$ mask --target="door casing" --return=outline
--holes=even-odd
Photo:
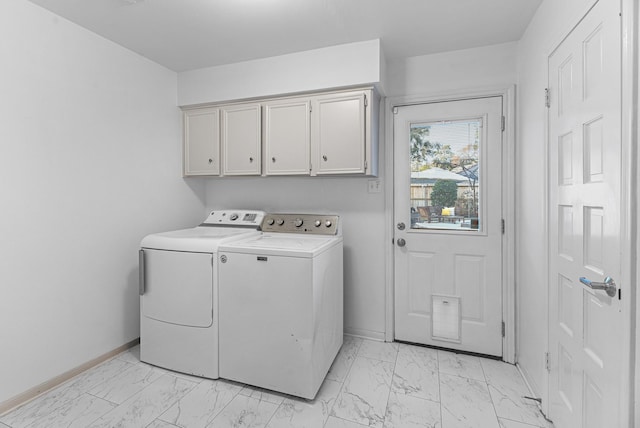
[[[393,111],[395,107],[418,104],[461,100],[482,97],[503,96],[503,113],[505,117],[505,127],[502,151],[503,172],[502,189],[502,217],[505,221],[505,232],[502,237],[503,251],[503,258],[502,262],[504,283],[503,290],[503,319],[505,323],[505,335],[503,339],[503,360],[515,364],[515,218],[515,86],[509,86],[438,94],[387,98],[384,105],[385,111],[385,139],[389,143],[385,145],[385,189],[394,189],[393,146]],[[385,240],[388,244],[385,251],[386,268],[385,341],[394,341],[394,249],[392,242],[394,230],[393,191],[388,191],[385,195]]]

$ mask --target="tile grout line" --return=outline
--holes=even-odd
[[[269,427],[269,425],[277,413],[279,409],[283,406],[288,398],[284,398],[282,402],[277,406],[274,412],[270,417],[264,427],[267,428]],[[262,399],[259,400],[262,401]],[[274,404],[276,403],[271,403]]]
[[[487,392],[489,393],[489,399],[491,400],[491,404],[494,411],[494,414],[499,428],[501,426],[500,421],[498,415],[496,406],[492,396],[491,393],[489,382],[486,374],[485,371],[484,365],[482,364],[482,360],[480,360],[480,366],[485,380],[484,382],[487,388]]]
[[[166,376],[172,377],[176,380],[182,380],[188,382],[193,383],[193,385],[185,395],[192,391],[198,384],[198,383],[185,380],[178,377],[174,376],[169,373],[163,373],[163,374],[143,388],[125,399],[122,403],[115,403],[100,397],[96,397],[117,405],[115,407],[99,417],[92,421],[90,425],[94,424],[97,421],[110,413],[114,412],[119,408],[124,405],[135,397],[140,395],[146,390]],[[159,416],[165,412],[178,401],[183,397],[180,397],[167,406]],[[152,423],[159,417],[155,417],[150,423]]]
[[[241,391],[247,386],[246,384],[242,384],[242,386],[229,402],[220,409],[220,410],[211,421],[211,422],[207,424],[205,428],[209,427],[230,404],[239,396]],[[217,381],[221,378],[219,378],[215,380]]]
[[[395,377],[395,375],[397,364],[398,358],[400,351],[400,347],[398,346],[395,359],[394,362],[393,370],[391,376],[388,395],[387,396],[387,401],[385,407],[385,411],[383,421],[383,427],[386,425],[389,406],[389,399],[391,395],[393,388],[393,381]],[[392,344],[395,342],[391,342]]]
[[[361,347],[365,339],[359,338],[360,342],[355,351],[353,360],[350,365],[345,375],[343,380],[341,381],[341,385],[337,395],[328,412],[327,417],[323,423],[323,428],[325,427],[329,419],[332,415],[333,410],[336,403],[341,396],[344,389],[344,386],[350,374]],[[343,418],[338,418],[341,419]]]
[[[438,385],[438,392],[440,412],[440,426],[444,428],[443,425],[443,416],[442,393],[441,389],[442,381],[441,383],[440,361],[440,350],[437,350],[436,363],[437,363]]]
[[[56,391],[62,391],[69,388],[75,380],[77,380],[91,371],[95,370],[111,361],[117,359],[131,366],[134,366],[130,362],[118,359],[118,356],[130,351],[126,350],[114,356],[91,368],[79,373],[57,386],[37,396],[3,415],[1,416],[5,416],[42,398],[43,397]],[[58,402],[58,399],[54,400],[56,403],[52,411],[53,412],[57,411],[65,405],[76,400],[84,394],[103,400],[116,405],[117,407],[118,403],[90,394],[90,390],[106,382],[105,380],[84,389],[80,389],[80,395],[72,399],[66,399]],[[48,416],[44,415],[33,420],[29,425],[31,425]],[[12,426],[4,424],[8,427],[12,428]],[[127,367],[126,371],[131,367]]]

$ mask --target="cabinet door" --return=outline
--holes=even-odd
[[[223,175],[259,175],[261,171],[261,104],[246,104],[221,108],[222,120]]]
[[[290,101],[269,103],[265,105],[265,169],[266,175],[292,175],[309,174],[310,154],[310,102],[306,100],[288,100]]]
[[[365,92],[356,92],[352,93],[318,97],[313,100],[312,119],[312,175],[329,174],[344,174],[365,173],[365,147],[366,143],[365,120]]]
[[[217,108],[203,108],[201,109],[188,110],[183,113],[184,123],[184,175],[219,175],[220,169],[220,161],[219,157],[220,149],[220,137],[219,112]]]

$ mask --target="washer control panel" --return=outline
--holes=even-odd
[[[270,213],[265,215],[261,228],[265,232],[274,232],[293,233],[323,235],[338,235],[339,217],[336,215],[310,214],[274,214]]]
[[[208,217],[200,226],[214,225],[219,226],[224,226],[241,227],[241,226],[257,228],[262,222],[265,216],[265,212],[261,211],[247,210],[219,210],[215,211],[211,211]]]

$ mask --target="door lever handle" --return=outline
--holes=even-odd
[[[603,282],[598,282],[592,281],[584,277],[580,277],[580,282],[594,290],[604,290],[609,297],[614,297],[617,291],[617,287],[614,281],[611,277],[606,277]]]

